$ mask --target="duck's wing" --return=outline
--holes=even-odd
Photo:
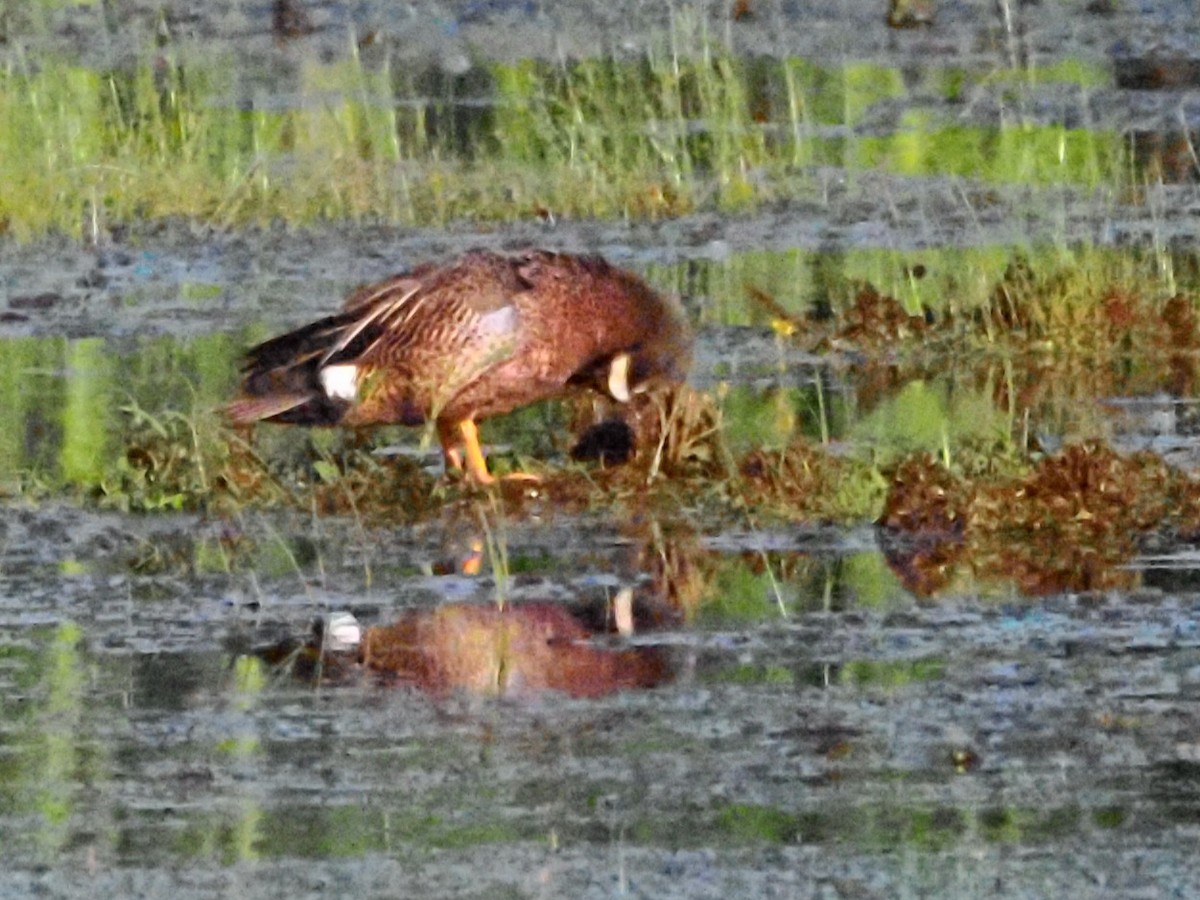
[[[242,394],[226,411],[237,422],[268,420],[315,424],[423,421],[490,366],[507,358],[516,349],[520,319],[515,297],[526,288],[515,272],[500,265],[504,258],[488,254],[479,259],[468,256],[452,267],[420,270],[361,289],[350,296],[343,311],[252,347],[245,358]]]

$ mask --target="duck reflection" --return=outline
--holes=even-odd
[[[349,613],[338,613],[319,624],[309,642],[276,645],[259,653],[269,662],[286,665],[301,678],[348,682],[361,674],[375,675],[382,683],[411,686],[437,696],[459,691],[495,696],[529,696],[551,691],[582,698],[595,698],[623,690],[652,688],[672,679],[670,655],[661,647],[607,646],[566,604],[533,601],[503,604],[459,602],[405,612],[390,624],[361,628]],[[597,618],[632,622],[632,591],[624,590],[611,603],[628,610]]]
[[[663,646],[632,646],[624,639],[682,626],[695,615],[706,584],[695,534],[685,529],[664,530],[656,521],[629,523],[617,538],[609,564],[623,588],[573,588],[574,599],[554,601],[520,595],[551,590],[539,576],[528,582],[510,575],[497,579],[497,601],[448,600],[435,607],[407,610],[390,623],[363,627],[350,613],[335,613],[322,620],[308,641],[289,640],[259,652],[262,657],[305,679],[351,681],[368,674],[386,684],[407,685],[435,695],[461,691],[496,696],[525,696],[552,691],[575,697],[599,697],[619,691],[651,688],[674,679],[675,659]],[[423,567],[445,597],[446,579],[473,585],[495,565],[486,532],[457,527]]]
[[[505,605],[450,604],[426,611],[411,611],[390,625],[366,630],[358,657],[363,668],[400,683],[412,684],[435,694],[456,690],[504,696],[556,691],[575,697],[599,697],[622,690],[652,688],[670,679],[670,664],[662,647],[609,647],[590,642],[595,635],[564,606],[549,601]]]

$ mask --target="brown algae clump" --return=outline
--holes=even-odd
[[[897,467],[879,525],[889,561],[913,591],[927,596],[951,580],[953,567],[970,563],[979,579],[1012,579],[1025,594],[1132,586],[1137,574],[1125,566],[1142,542],[1164,530],[1186,535],[1197,533],[1200,485],[1149,452],[1123,456],[1099,441],[1070,445],[1060,453],[1044,458],[1025,475],[980,478],[973,483],[953,475],[929,457],[909,460]]]

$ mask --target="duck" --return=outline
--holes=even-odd
[[[240,395],[225,408],[234,425],[268,422],[314,426],[435,425],[446,468],[480,485],[493,484],[479,440],[477,423],[539,401],[563,397],[577,390],[592,390],[625,404],[638,394],[684,382],[691,361],[692,334],[678,301],[652,289],[642,278],[597,256],[542,250],[506,253],[475,249],[445,264],[428,263],[352,292],[340,311],[254,346],[245,353]]]

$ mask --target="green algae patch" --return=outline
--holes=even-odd
[[[772,843],[794,843],[800,830],[799,818],[774,808],[741,804],[734,804],[723,809],[716,817],[716,827],[727,834],[732,840],[745,843],[767,842]]]
[[[864,660],[851,661],[840,668],[838,678],[841,683],[858,687],[874,687],[892,691],[924,682],[941,680],[944,676],[946,667],[945,661],[940,659],[921,659],[923,660],[884,662]]]

